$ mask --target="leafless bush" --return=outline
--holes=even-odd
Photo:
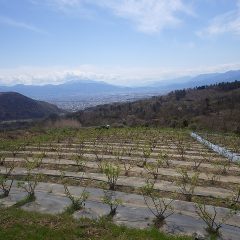
[[[31,161],[26,158],[26,167],[27,171],[26,175],[23,180],[18,182],[18,186],[26,191],[28,195],[28,199],[34,200],[35,198],[35,190],[39,182],[42,178],[42,174],[38,173],[35,173],[34,170],[36,170],[40,167],[41,163],[41,159],[37,158],[33,158],[33,160]]]
[[[64,186],[65,195],[69,198],[71,202],[71,206],[70,207],[71,211],[77,211],[81,209],[85,206],[85,203],[89,196],[89,194],[86,190],[86,187],[84,187],[82,192],[81,192],[80,196],[76,197],[71,193],[67,185],[65,183]]]
[[[149,143],[145,143],[143,147],[142,148],[142,155],[143,161],[142,165],[138,165],[138,166],[144,168],[147,163],[147,162],[151,155],[153,151],[153,150],[150,144]]]
[[[175,145],[178,153],[181,157],[182,162],[184,159],[185,161],[186,150],[189,149],[189,143],[188,145],[185,141],[184,135],[180,133],[178,133],[175,137],[173,142]]]
[[[223,160],[225,161],[215,161],[214,163],[214,167],[215,167],[217,172],[222,175],[227,175],[229,172],[231,166],[231,162],[227,160]]]
[[[129,176],[129,173],[131,169],[135,166],[135,161],[134,161],[130,159],[128,160],[122,160],[122,161],[124,168],[124,172],[125,176]]]
[[[171,205],[173,201],[174,200],[166,200],[160,197],[154,190],[154,182],[149,182],[149,180],[143,188],[142,186],[142,194],[144,198],[145,204],[146,204],[148,208],[156,218],[156,222],[157,224],[162,223],[165,219],[173,214],[173,208]]]
[[[116,190],[116,184],[119,177],[120,171],[120,169],[118,165],[111,163],[105,163],[103,166],[103,173],[106,175],[108,184],[109,186],[109,190],[113,190],[112,191]]]
[[[84,156],[85,151],[84,150],[85,146],[83,141],[82,140],[78,146],[77,146],[76,150],[76,154],[72,156],[72,158],[75,162],[77,166],[78,170],[79,171],[83,171],[85,168],[86,164],[86,160]]]
[[[0,188],[3,192],[3,195],[0,197],[7,197],[9,194],[12,187],[13,181],[13,179],[10,179],[11,177],[12,172],[14,168],[14,164],[13,162],[9,165],[11,166],[6,166],[4,161],[2,164],[2,167],[3,165],[5,169],[4,171],[0,176]]]
[[[162,163],[162,167],[163,166],[169,167],[171,165],[171,161],[169,155],[164,151],[160,151],[158,155],[158,161]]]
[[[202,154],[199,155],[202,157],[198,158],[194,158],[193,160],[194,164],[193,169],[195,171],[199,171],[199,169],[201,165],[201,164],[205,162],[205,156]]]
[[[159,173],[159,168],[161,168],[163,164],[164,163],[160,160],[156,160],[158,161],[155,163],[148,163],[145,165],[145,169],[148,173],[148,174],[152,175],[153,179],[157,180]]]
[[[18,152],[21,151],[22,147],[22,145],[15,144],[11,145],[10,150],[10,151],[12,154],[13,158],[15,158]]]
[[[207,177],[208,180],[210,181],[211,185],[215,185],[219,180],[220,182],[221,175],[220,177],[219,172],[209,173],[207,170],[205,173]]]
[[[3,166],[5,162],[6,157],[5,156],[4,154],[0,153],[0,166]]]
[[[86,162],[85,158],[82,157],[76,154],[77,155],[73,155],[72,158],[75,162],[77,166],[78,171],[84,171],[86,166]]]
[[[213,211],[212,213],[205,204],[201,204],[197,203],[199,204],[195,204],[196,210],[197,215],[204,221],[207,226],[206,230],[207,230],[208,233],[216,235],[219,235],[219,231],[222,226],[227,220],[233,216],[234,212],[232,211],[231,211],[222,218],[218,220],[217,219],[217,209],[215,206],[211,206],[211,207]]]
[[[56,154],[57,155],[55,155],[57,160],[58,160],[62,159],[64,155],[63,156],[62,148],[61,147],[57,147],[55,148]]]
[[[230,206],[230,208],[238,211],[240,210],[240,185],[238,185],[234,190],[234,192],[232,196],[229,200]]]
[[[176,179],[176,184],[177,184],[181,193],[185,195],[187,201],[192,201],[192,198],[194,194],[195,189],[197,185],[199,177],[199,173],[194,173],[191,177],[189,174],[186,168],[180,167],[177,171],[180,175],[181,176]]]
[[[107,190],[103,190],[104,194],[104,197],[102,198],[102,202],[106,204],[110,207],[110,211],[109,216],[113,217],[116,213],[117,209],[122,203],[122,201],[116,197],[116,193],[115,191]]]
[[[86,201],[89,197],[89,192],[87,192],[87,187],[91,180],[89,180],[89,181],[85,187],[83,187],[83,190],[82,190],[80,195],[78,196],[74,196],[69,189],[67,181],[67,178],[65,178],[65,173],[63,172],[61,172],[61,180],[64,186],[64,189],[66,197],[70,199],[71,203],[71,204],[66,210],[67,212],[71,214],[75,211],[82,210],[80,209],[84,208]],[[84,177],[84,173],[82,173],[82,175],[80,179],[79,178],[80,184],[81,186],[85,184],[83,184]]]

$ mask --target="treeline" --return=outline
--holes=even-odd
[[[229,91],[240,88],[240,81],[235,80],[234,82],[223,82],[215,84],[201,86],[193,88],[193,90],[197,90],[212,89],[220,90],[225,91]],[[176,99],[178,100],[184,97],[185,97],[187,91],[192,90],[190,89],[184,89],[182,90],[176,90],[170,93],[170,94],[173,93],[176,95]]]
[[[194,88],[195,89],[199,90],[206,89],[214,89],[214,88],[219,90],[228,91],[240,88],[240,81],[235,80],[234,82],[223,82],[215,84],[202,86]]]
[[[102,105],[84,110],[70,115],[68,117],[76,119],[84,126],[92,126],[108,124],[118,126],[149,126],[176,127],[196,129],[206,129],[226,131],[232,131],[240,134],[240,81],[236,81],[234,82],[227,82],[206,86],[202,86],[191,89],[176,90],[164,96],[158,96],[130,103],[120,103]]]

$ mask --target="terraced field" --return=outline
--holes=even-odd
[[[114,223],[127,225],[131,227],[144,228],[154,225],[167,232],[178,234],[184,234],[203,237],[213,233],[223,239],[239,239],[240,231],[240,215],[238,211],[240,204],[240,169],[239,164],[219,155],[193,139],[188,132],[157,129],[89,129],[78,130],[57,130],[39,136],[16,141],[9,141],[2,144],[0,157],[1,185],[2,190],[10,190],[10,193],[0,200],[1,204],[8,207],[15,204],[26,210],[43,212],[55,214],[67,211],[76,218],[87,217],[97,219],[110,213]]]

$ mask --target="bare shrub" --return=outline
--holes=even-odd
[[[216,185],[217,182],[220,181],[220,177],[221,178],[219,174],[219,172],[210,173],[206,171],[205,173],[207,177],[207,178],[210,182],[211,185]]]
[[[186,150],[189,149],[189,144],[187,144],[185,138],[184,134],[180,133],[178,133],[173,139],[173,144],[175,144],[177,151],[180,156],[182,161],[185,160]]]
[[[67,212],[71,214],[75,211],[81,210],[81,209],[85,207],[86,200],[89,198],[89,192],[87,192],[87,186],[91,180],[89,180],[89,181],[85,187],[83,187],[83,189],[80,195],[76,197],[70,192],[67,182],[67,178],[65,178],[65,173],[63,172],[61,172],[61,179],[64,186],[64,189],[66,197],[70,199],[71,203],[71,204],[66,210]],[[80,179],[80,184],[81,186],[85,184],[83,184],[84,177],[84,173],[83,173]]]
[[[185,195],[187,201],[192,201],[192,198],[194,194],[195,189],[197,185],[199,177],[199,173],[194,173],[191,177],[189,174],[186,168],[182,167],[177,170],[177,171],[180,175],[181,176],[176,179],[176,183],[179,188],[180,192]]]
[[[197,203],[199,204],[195,204],[196,210],[197,215],[204,221],[207,226],[206,231],[211,234],[215,235],[219,235],[219,231],[222,226],[227,220],[233,216],[234,212],[230,210],[228,214],[226,214],[223,218],[219,219],[217,219],[217,209],[215,206],[211,206],[211,208],[213,211],[213,212],[204,204]]]
[[[86,166],[86,162],[85,158],[82,158],[84,157],[78,155],[77,153],[76,155],[74,155],[72,156],[72,160],[74,160],[77,166],[78,171],[84,171]]]
[[[202,153],[200,153],[200,158],[194,158],[193,160],[194,164],[193,169],[195,171],[199,171],[199,169],[201,165],[201,164],[205,162],[205,159],[206,155]]]
[[[17,154],[17,152],[18,154],[20,150],[21,152],[22,146],[23,145],[17,144],[12,144],[10,147],[10,151],[12,154],[13,158],[15,158]]]
[[[229,169],[230,171],[231,163],[229,160],[225,160],[223,161],[216,161],[215,160],[214,165],[217,170],[218,173],[219,171],[219,174],[226,175],[228,175]]]
[[[12,187],[13,181],[13,179],[10,179],[11,177],[12,172],[14,168],[14,163],[11,163],[10,166],[6,166],[4,161],[4,163],[2,163],[2,167],[3,165],[5,169],[4,171],[0,176],[0,188],[3,192],[3,195],[1,196],[0,197],[7,197],[9,194]]]
[[[95,159],[97,163],[98,167],[101,173],[102,172],[103,172],[104,154],[103,151],[99,151],[98,148],[97,141],[95,138],[94,142],[94,146],[93,153],[95,155]]]
[[[4,154],[0,153],[0,166],[3,166],[5,162],[6,157],[5,156]]]
[[[142,194],[144,198],[145,204],[146,204],[148,208],[156,218],[156,224],[162,223],[165,219],[173,214],[173,208],[171,205],[173,201],[174,200],[166,200],[160,197],[159,194],[154,191],[154,182],[150,182],[148,181],[145,186],[141,188]]]
[[[84,156],[84,147],[85,147],[83,142],[81,142],[76,149],[76,154],[72,156],[72,158],[75,162],[77,166],[79,172],[80,171],[84,171],[86,164],[86,160]]]
[[[118,165],[111,163],[104,163],[103,166],[103,173],[106,175],[108,184],[109,186],[109,190],[113,190],[112,191],[116,190],[116,184],[119,177],[120,171],[120,169]]]
[[[162,163],[162,166],[170,167],[171,163],[171,161],[169,155],[164,151],[160,151],[158,155],[158,161]]]
[[[124,151],[127,156],[130,157],[132,156],[133,152],[133,151],[137,149],[135,146],[131,146],[124,149],[126,150]]]
[[[125,176],[129,176],[129,173],[131,169],[135,166],[135,161],[134,161],[130,159],[128,160],[122,160],[122,163],[124,167],[124,172]]]
[[[71,201],[71,205],[68,210],[73,212],[76,211],[80,210],[85,207],[85,203],[89,196],[89,194],[86,190],[86,187],[84,187],[82,192],[81,192],[80,196],[76,197],[72,194],[71,193],[69,190],[68,186],[65,184],[64,183],[64,188],[65,194],[70,200]]]
[[[104,194],[104,197],[102,198],[102,202],[108,205],[110,208],[109,216],[113,217],[116,213],[117,212],[117,208],[122,204],[122,201],[116,197],[116,193],[115,191],[107,190],[103,190]]]
[[[144,168],[147,163],[147,162],[151,155],[153,151],[152,146],[151,148],[151,144],[147,143],[146,142],[142,148],[142,158],[143,160],[142,165],[138,165],[138,166]]]
[[[234,210],[239,211],[240,209],[240,185],[238,186],[234,189],[234,193],[233,194],[229,200],[229,207]]]
[[[19,181],[18,184],[18,186],[26,191],[28,195],[28,199],[33,201],[34,199],[35,201],[35,190],[38,184],[41,180],[42,178],[42,174],[34,172],[36,170],[40,167],[41,163],[41,159],[37,158],[33,158],[33,161],[27,160],[26,158],[26,168],[27,172],[25,177],[24,175],[23,181]]]
[[[157,180],[158,178],[159,172],[159,168],[161,168],[163,164],[164,163],[160,160],[156,160],[158,161],[155,163],[148,163],[145,165],[145,169],[148,173],[148,174],[152,175],[153,179]]]
[[[123,156],[125,152],[124,153],[124,149],[115,149],[117,150],[113,150],[112,153],[114,157],[115,162],[119,163],[120,162],[122,161]]]

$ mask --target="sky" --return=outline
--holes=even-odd
[[[120,85],[143,85],[155,81],[160,81],[183,76],[240,69],[240,0],[0,0],[0,85],[12,85],[21,83],[28,84],[56,84],[78,78],[104,81],[110,83]]]

